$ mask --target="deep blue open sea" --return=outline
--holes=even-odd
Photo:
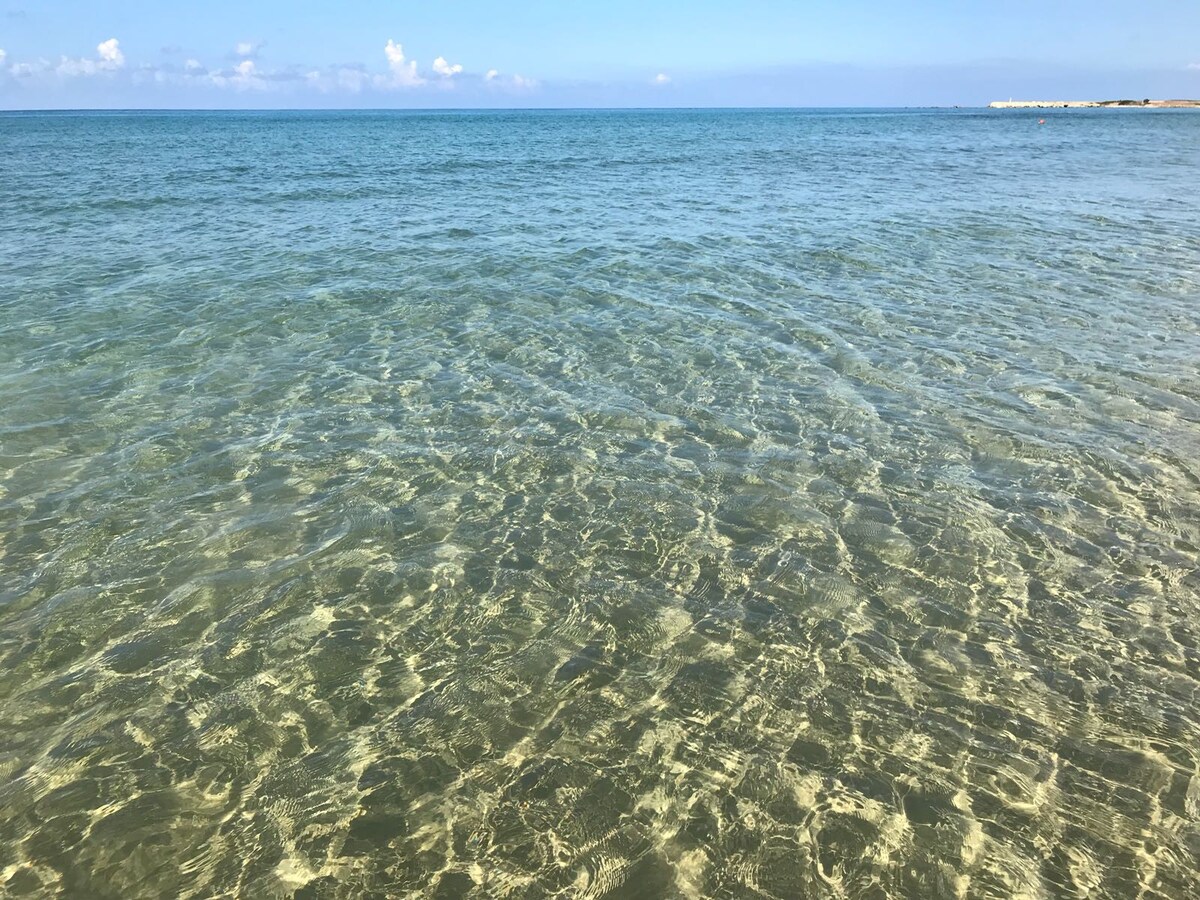
[[[0,114],[0,894],[68,898],[1063,898],[1171,900],[1200,897],[1200,113],[1184,111],[779,111]]]

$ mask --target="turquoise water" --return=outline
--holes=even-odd
[[[1200,114],[1140,112],[679,112],[659,113],[0,115],[0,889],[12,896],[215,897],[1183,898],[1200,893]]]

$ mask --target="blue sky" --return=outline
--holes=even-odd
[[[406,2],[375,0],[210,0],[200,3],[136,0],[0,0],[0,108],[138,107],[385,107],[971,105],[1007,97],[1200,97],[1200,3],[1189,0],[1010,0],[1004,3],[939,0],[900,4],[886,0],[843,0],[838,4],[776,0],[610,0],[600,3],[541,0]]]

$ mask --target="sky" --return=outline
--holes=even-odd
[[[538,0],[413,2],[409,0],[105,0],[0,0],[0,108],[357,108],[983,105],[994,99],[1075,99],[1200,97],[1200,2],[1192,0],[912,0],[842,0],[837,5],[813,0]]]

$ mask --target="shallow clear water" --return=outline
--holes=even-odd
[[[0,882],[7,894],[85,897],[1027,897],[1184,898],[1200,891],[1200,114],[662,112],[658,113],[49,115],[0,117]]]

